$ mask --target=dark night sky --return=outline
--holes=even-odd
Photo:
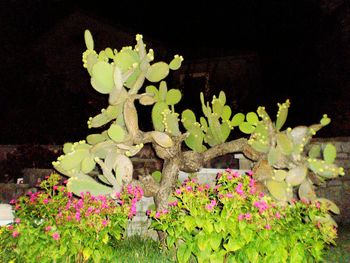
[[[0,66],[0,99],[2,110],[0,114],[1,136],[0,143],[61,143],[69,138],[69,128],[75,129],[72,136],[85,137],[86,116],[79,113],[79,107],[84,107],[90,93],[82,94],[70,94],[65,104],[56,98],[57,104],[45,104],[45,96],[51,97],[49,93],[42,93],[40,85],[28,85],[26,81],[38,62],[31,52],[33,46],[58,23],[77,11],[82,11],[94,18],[110,25],[124,28],[132,32],[140,33],[163,42],[173,52],[183,54],[185,59],[234,55],[253,51],[259,57],[261,72],[261,83],[263,98],[251,98],[257,101],[256,108],[260,102],[275,104],[288,98],[292,100],[292,122],[298,120],[302,124],[311,124],[318,121],[323,113],[335,114],[337,121],[345,123],[349,119],[350,111],[347,101],[349,93],[350,63],[350,16],[349,6],[345,0],[262,0],[201,1],[196,4],[192,1],[163,1],[159,3],[133,1],[106,1],[30,0],[7,0],[0,3],[0,55],[2,59]],[[327,130],[324,135],[348,136],[349,128],[343,125]],[[81,25],[81,32],[77,32],[77,38],[81,37],[86,25]],[[335,3],[335,7],[320,4],[326,2]],[[42,72],[49,79],[53,72]],[[42,108],[34,101],[41,100]],[[71,112],[64,108],[76,110]]]

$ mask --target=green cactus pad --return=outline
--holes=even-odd
[[[73,151],[73,143],[65,143],[63,146],[63,153],[66,154],[67,154]]]
[[[85,30],[84,35],[85,44],[88,50],[93,50],[94,48],[94,43],[93,38],[90,31],[89,30]]]
[[[208,130],[208,125],[207,121],[204,117],[200,117],[200,122],[202,130],[205,132]]]
[[[259,120],[259,119],[256,113],[254,112],[249,112],[248,114],[247,112],[246,118],[247,122],[252,125],[256,126],[258,124]]]
[[[132,67],[136,65],[140,62],[139,59],[138,54],[136,51],[129,49],[124,49],[124,50],[118,53],[114,56],[114,61],[115,65],[119,67],[122,71],[123,72],[125,72]]]
[[[120,125],[116,124],[112,124],[108,130],[108,135],[112,140],[116,142],[120,142],[124,141],[126,133],[125,131]]]
[[[275,126],[277,131],[279,131],[285,123],[286,120],[288,115],[288,109],[290,105],[290,103],[288,99],[285,103],[281,104],[278,103],[279,110],[278,110],[276,122],[276,126]]]
[[[169,65],[164,62],[159,62],[152,64],[148,69],[145,75],[147,79],[148,80],[152,82],[158,82],[165,78],[169,73]]]
[[[231,132],[231,129],[229,125],[225,122],[226,123],[222,123],[220,127],[222,138],[222,139],[221,143],[225,142],[229,136]]]
[[[109,59],[113,59],[114,58],[114,54],[112,49],[108,47],[105,49],[105,53]]]
[[[73,192],[75,195],[80,196],[81,193],[89,192],[93,195],[95,196],[102,195],[108,195],[113,193],[113,188],[100,184],[100,183],[88,180],[81,180],[73,177],[69,179],[67,185],[67,189],[69,192]]]
[[[344,169],[341,167],[339,167],[334,164],[329,164],[322,160],[315,159],[309,158],[308,160],[309,168],[315,173],[321,176],[322,177],[329,179],[337,177],[339,175],[344,175]]]
[[[155,142],[161,146],[161,147],[168,148],[173,146],[174,145],[173,141],[170,136],[165,133],[157,131],[153,131],[152,133],[151,131],[151,135]]]
[[[169,109],[167,104],[164,102],[159,102],[155,103],[152,109],[152,119],[153,125],[155,130],[163,132],[165,128],[163,121],[163,116],[162,114],[164,111]]]
[[[88,122],[88,127],[91,128],[95,128],[100,127],[110,122],[110,119],[104,114],[99,114],[95,116],[94,117],[89,119]]]
[[[90,76],[92,75],[92,69],[94,65],[98,62],[98,57],[96,53],[96,52],[92,51],[94,52],[87,51],[87,52],[83,54],[83,59],[84,65],[83,65],[87,70]]]
[[[146,93],[152,94],[155,96],[153,96],[155,100],[155,101],[159,101],[160,100],[159,96],[159,92],[157,88],[155,86],[151,85],[150,85],[146,87]]]
[[[288,155],[292,153],[293,151],[293,142],[289,139],[287,135],[283,133],[280,133],[276,135],[277,142],[277,146],[278,148],[283,154]]]
[[[106,62],[102,61],[98,61],[93,67],[92,70],[92,74],[91,83],[94,89],[99,92],[103,94],[107,94],[111,92],[114,86],[113,73],[113,66]]]
[[[165,110],[164,115],[163,122],[164,120],[165,131],[172,135],[173,136],[177,136],[181,134],[181,133],[179,129],[179,123],[178,114],[169,110]]]
[[[314,200],[318,202],[319,202],[327,208],[327,210],[328,210],[336,214],[340,214],[340,210],[338,206],[335,203],[328,199],[324,198],[318,198]]]
[[[312,201],[316,199],[316,193],[315,193],[313,185],[311,181],[307,178],[301,183],[301,184],[299,188],[298,193],[300,199],[304,199]]]
[[[203,152],[204,148],[203,147],[203,141],[204,135],[200,127],[196,126],[189,131],[190,132],[188,137],[185,140],[185,144],[191,149],[197,152]]]
[[[95,168],[96,164],[94,160],[94,157],[92,155],[88,155],[90,156],[87,156],[82,160],[81,165],[81,170],[84,174],[88,174],[89,173]]]
[[[222,91],[220,91],[219,96],[219,98],[218,98],[221,104],[224,105],[225,105],[226,101],[226,96],[224,92]]]
[[[284,170],[274,170],[274,174],[273,179],[280,182],[283,181],[284,181],[288,174],[288,172]]]
[[[276,199],[280,201],[287,201],[291,199],[292,197],[292,193],[291,189],[289,189],[285,181],[268,180],[266,183],[266,187],[267,187],[271,195]]]
[[[219,99],[213,98],[212,103],[212,107],[213,113],[217,115],[219,118],[222,114],[224,106]]]
[[[329,143],[328,143],[324,149],[323,154],[324,159],[327,164],[331,164],[335,161],[336,157],[336,148],[333,144]]]
[[[159,98],[161,101],[165,101],[166,100],[166,96],[168,91],[167,87],[167,83],[165,81],[161,81],[159,85]]]
[[[193,111],[188,109],[187,109],[183,111],[181,116],[181,120],[186,130],[190,130],[196,121],[196,117]]]
[[[118,115],[122,114],[123,106],[122,104],[117,104],[119,105],[109,105],[105,111],[104,110],[104,114],[108,117],[108,119],[112,120],[118,117]]]
[[[108,62],[109,59],[108,58],[104,50],[102,50],[98,55],[98,59],[99,61]]]
[[[104,141],[107,139],[105,135],[99,134],[91,134],[86,137],[87,142],[92,145],[94,145]]]
[[[182,60],[183,62],[183,57],[178,55],[175,55],[173,60],[170,62],[169,67],[172,70],[178,70],[181,66]]]
[[[319,158],[321,155],[321,146],[319,145],[313,145],[310,150],[308,154],[309,157],[312,158]]]
[[[274,166],[278,161],[281,154],[280,150],[273,147],[269,150],[268,156],[266,157],[268,157],[268,161],[271,166]]]
[[[240,131],[241,131],[246,134],[250,134],[254,132],[255,128],[253,125],[247,122],[242,122],[239,126]]]
[[[180,101],[182,96],[180,90],[176,89],[171,89],[167,92],[166,97],[166,103],[169,105],[173,105],[177,104]]]
[[[230,119],[232,112],[231,108],[229,107],[231,106],[225,105],[222,112],[221,117],[223,120],[228,121]]]
[[[325,115],[324,113],[323,117],[320,122],[321,125],[324,126],[328,125],[331,121],[330,117],[329,119],[326,113]]]
[[[162,174],[160,171],[155,171],[150,175],[153,177],[156,182],[160,183]]]
[[[65,155],[59,160],[61,168],[65,170],[69,170],[74,169],[80,170],[80,166],[81,162],[85,157],[89,155],[89,151],[84,149],[79,149],[81,150],[75,150],[72,152]]]
[[[244,122],[245,116],[243,113],[238,113],[234,115],[231,121],[231,125],[235,127],[240,125],[240,124]]]
[[[300,185],[304,180],[306,178],[308,171],[307,167],[303,166],[300,166],[290,169],[286,178],[286,182],[291,185],[294,186]]]

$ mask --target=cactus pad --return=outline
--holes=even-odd
[[[116,142],[120,142],[124,141],[126,134],[125,130],[119,125],[117,124],[112,124],[108,130],[108,136],[113,140]]]
[[[294,186],[300,185],[304,180],[306,178],[308,170],[307,167],[303,166],[300,166],[290,169],[286,178],[286,182],[291,185]]]
[[[336,155],[336,149],[334,145],[330,143],[328,143],[324,149],[323,154],[324,159],[327,164],[331,164],[335,161]]]
[[[291,199],[292,197],[292,189],[287,186],[286,182],[283,181],[269,180],[266,183],[266,187],[267,187],[271,195],[276,199],[280,201],[287,201]]]
[[[166,103],[169,105],[173,105],[177,104],[180,101],[182,96],[180,90],[176,89],[171,89],[167,92],[166,97]]]
[[[82,180],[74,177],[69,179],[67,185],[67,189],[69,192],[73,192],[75,195],[80,196],[81,193],[89,192],[93,195],[95,196],[102,195],[109,195],[113,193],[113,188],[106,186],[103,185],[97,182],[89,180]]]
[[[314,188],[312,182],[308,179],[306,178],[301,184],[298,191],[299,197],[300,199],[304,199],[312,201],[316,199],[316,194],[314,190]]]
[[[158,62],[153,64],[148,68],[148,69],[145,75],[148,80],[152,82],[158,82],[165,78],[169,73],[169,65],[164,62]]]
[[[169,67],[172,70],[176,70],[180,68],[181,66],[182,60],[183,62],[183,57],[178,55],[175,55],[173,60],[170,62]]]
[[[107,94],[110,93],[114,86],[113,71],[113,66],[106,62],[102,61],[98,61],[93,67],[92,70],[92,74],[91,83],[94,89],[99,92],[103,94]]]
[[[244,122],[245,116],[243,113],[238,113],[234,115],[231,121],[231,125],[235,127],[240,125],[240,124]]]
[[[161,147],[168,148],[173,146],[174,145],[173,141],[170,136],[165,133],[157,131],[153,131],[151,134],[151,135],[155,142],[161,146]]]
[[[84,38],[86,46],[88,50],[93,50],[94,48],[94,43],[93,38],[90,31],[89,30],[85,30],[84,34]]]

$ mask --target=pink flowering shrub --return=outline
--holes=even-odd
[[[61,180],[60,175],[54,174],[41,183],[42,191],[31,193],[11,202],[14,207],[16,219],[13,224],[2,228],[0,238],[0,262],[7,262],[11,260],[19,262],[112,262],[116,256],[113,243],[124,237],[127,222],[136,214],[136,203],[143,196],[142,188],[128,186],[113,199],[109,199],[104,196],[93,196],[88,193],[84,193],[81,198],[77,198],[67,191],[66,187],[58,182]]]
[[[335,226],[321,219],[329,217],[327,208],[317,202],[311,203],[306,201],[300,202],[294,201],[287,205],[276,204],[269,196],[257,191],[256,185],[251,173],[243,175],[228,170],[218,175],[216,186],[212,187],[198,184],[195,180],[187,180],[173,193],[177,200],[169,204],[169,209],[164,211],[148,211],[148,215],[152,218],[152,226],[157,230],[165,231],[167,235],[166,243],[169,249],[173,248],[177,249],[177,258],[179,262],[187,262],[191,256],[195,256],[198,262],[255,262],[315,262],[320,261],[327,244],[333,243],[337,235]]]

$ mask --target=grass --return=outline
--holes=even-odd
[[[152,263],[166,263],[175,262],[169,252],[163,252],[159,243],[149,238],[146,239],[139,236],[133,236],[119,242],[115,245],[118,255],[117,263],[125,263],[123,262],[132,263],[145,263],[143,262]]]
[[[175,253],[162,251],[159,243],[153,240],[148,238],[146,239],[139,236],[132,236],[125,240],[121,241],[116,244],[116,248],[118,252],[118,263],[130,262],[137,263],[142,262],[153,263],[165,263],[176,262],[174,254]],[[350,225],[348,226],[340,226],[338,232],[338,238],[336,241],[337,245],[331,247],[327,250],[324,258],[324,262],[328,263],[345,263],[350,262]]]

